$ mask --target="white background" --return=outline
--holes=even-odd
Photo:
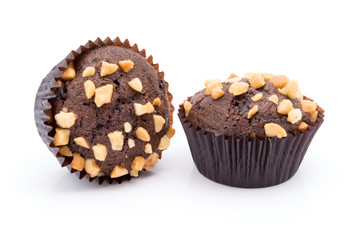
[[[361,193],[360,121],[361,43],[360,26],[361,18],[359,1],[184,1],[79,1],[1,1],[0,6],[1,116],[0,239],[136,239],[325,239],[360,239]],[[232,72],[242,75],[247,72],[270,72],[287,75],[298,80],[303,94],[315,99],[326,111],[325,122],[314,139],[297,174],[289,181],[278,186],[262,189],[240,189],[217,184],[201,176],[194,166],[183,130],[175,113],[175,127],[177,132],[159,165],[140,178],[118,185],[90,183],[85,179],[80,181],[59,165],[38,136],[33,119],[33,102],[39,84],[48,71],[71,51],[88,40],[108,37],[126,39],[147,50],[161,66],[173,94],[175,106],[203,87],[203,81],[208,78],[226,78]]]

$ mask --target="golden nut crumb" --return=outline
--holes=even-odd
[[[69,148],[68,146],[63,146],[59,147],[59,153],[63,155],[64,156],[70,157],[74,155],[73,154]]]
[[[286,115],[293,109],[293,106],[291,101],[287,99],[283,99],[285,100],[282,100],[279,104],[277,108],[277,112],[281,114]]]
[[[227,80],[234,78],[239,78],[239,76],[234,73],[231,73]]]
[[[255,105],[254,107],[249,110],[247,117],[249,119],[258,112],[258,105]]]
[[[264,125],[265,133],[267,137],[273,137],[277,136],[278,138],[282,138],[287,136],[287,134],[285,130],[279,125],[274,123],[268,123]]]
[[[261,72],[261,76],[265,79],[263,80],[268,81],[275,75],[271,73],[267,73],[263,72],[262,74]]]
[[[302,116],[302,113],[300,109],[294,109],[288,112],[288,116],[287,121],[292,122],[290,123],[294,124],[300,120],[301,120]]]
[[[158,115],[153,115],[154,122],[155,132],[157,133],[161,131],[166,121],[165,120],[162,116]]]
[[[164,150],[168,148],[170,144],[170,139],[165,135],[161,138],[158,148],[160,150]]]
[[[248,79],[257,73],[249,72],[245,74],[244,77],[244,78],[248,78]]]
[[[149,101],[147,104],[143,105],[138,103],[134,103],[133,105],[135,110],[135,114],[138,116],[145,115],[143,114],[148,114],[154,112],[154,108],[152,104]]]
[[[78,153],[74,153],[73,159],[71,163],[71,167],[76,170],[81,171],[84,169],[85,163],[85,159]]]
[[[249,87],[249,84],[248,84],[244,82],[235,82],[237,83],[233,83],[229,88],[229,92],[235,96],[237,96],[243,94],[247,92]]]
[[[311,122],[315,122],[317,118],[318,114],[318,113],[319,112],[315,111],[311,113],[309,113],[309,115]]]
[[[316,111],[317,107],[317,106],[316,102],[308,100],[303,100],[299,101],[301,102],[302,109],[304,112],[308,112],[311,113],[315,111]]]
[[[94,155],[95,159],[100,161],[104,161],[106,159],[107,153],[107,149],[105,145],[99,143],[95,145],[92,148]]]
[[[128,174],[128,170],[126,168],[119,166],[115,166],[111,173],[111,176],[109,177],[113,178],[117,178]]]
[[[113,90],[113,85],[109,84],[106,85],[95,89],[95,97],[94,102],[96,103],[97,107],[101,107],[103,105],[107,103],[110,103],[111,101]]]
[[[149,154],[153,153],[153,152],[151,144],[148,143],[145,145],[144,152]]]
[[[232,77],[234,78],[230,78],[225,81],[227,83],[235,83],[241,81],[241,78],[239,77]]]
[[[118,70],[118,66],[116,64],[112,64],[104,61],[102,61],[101,71],[100,76],[103,77],[111,74],[117,71]]]
[[[262,99],[263,95],[262,93],[257,93],[259,94],[255,94],[252,98],[251,97],[252,101],[256,102]]]
[[[132,128],[132,126],[129,122],[125,122],[127,123],[124,123],[124,131],[127,133],[131,132]]]
[[[257,89],[265,85],[265,81],[261,74],[259,73],[257,73],[253,75],[249,78],[249,82],[252,88]]]
[[[270,82],[277,88],[282,88],[289,82],[289,78],[287,76],[281,75],[276,75],[272,76],[269,80],[269,82]]]
[[[143,168],[146,170],[148,170],[154,167],[155,167],[158,162],[158,159],[159,157],[157,153],[154,153],[150,155],[145,159],[145,162]]]
[[[68,67],[63,71],[62,76],[62,80],[67,81],[74,79],[74,78],[76,75],[76,74],[73,61],[71,61],[68,65]]]
[[[131,168],[134,170],[138,170],[139,171],[143,169],[145,163],[145,159],[143,157],[139,156],[138,156],[134,158],[131,164]]]
[[[153,101],[153,105],[159,107],[160,107],[161,103],[161,101],[159,97],[155,98]]]
[[[77,115],[72,112],[68,112],[60,111],[60,113],[56,114],[54,117],[56,121],[57,125],[63,128],[68,128],[72,127],[75,123],[77,119]]]
[[[88,143],[84,137],[76,137],[78,138],[74,138],[74,142],[78,145],[85,148],[89,149],[90,147]]]
[[[130,176],[134,177],[138,177],[139,175],[139,171],[137,170],[130,170]]]
[[[128,146],[129,148],[133,148],[135,145],[135,140],[134,139],[130,139],[129,137],[128,142]]]
[[[269,97],[268,100],[272,102],[277,105],[278,105],[278,102],[279,100],[277,95],[273,95]]]
[[[60,146],[67,145],[69,141],[70,131],[71,130],[66,129],[56,128],[56,132],[54,138],[54,143],[53,141],[54,146]]]
[[[308,124],[304,122],[301,122],[299,126],[298,127],[299,130],[303,130],[308,128]]]
[[[138,92],[141,92],[142,90],[142,84],[139,78],[135,78],[133,79],[129,82],[128,83],[130,87],[134,90]]]
[[[87,159],[85,160],[85,164],[84,168],[87,173],[88,173],[91,178],[95,177],[99,174],[100,170],[99,166],[97,165],[95,160],[93,159]]]
[[[303,100],[303,95],[300,90],[299,88],[298,91],[296,93],[295,97],[300,100]]]
[[[60,87],[64,84],[63,83],[61,80],[57,80],[58,87]]]
[[[108,133],[108,137],[110,141],[112,149],[116,151],[121,151],[123,147],[124,141],[124,136],[121,131],[114,131],[110,133]]]
[[[84,88],[87,99],[91,99],[94,96],[96,87],[93,81],[89,80],[88,80],[84,82]]]
[[[171,127],[169,127],[166,133],[167,137],[170,139],[174,136],[175,132],[175,129]]]
[[[281,89],[278,89],[278,92],[283,95],[286,95],[287,94],[285,90]]]
[[[220,98],[224,95],[224,91],[223,93],[222,88],[218,87],[217,87],[213,89],[211,93],[212,98],[216,100]]]
[[[192,104],[188,101],[184,101],[184,105],[185,115],[187,117],[192,107]]]
[[[138,138],[143,141],[147,142],[150,141],[150,136],[146,129],[145,129],[142,127],[138,127],[136,131],[136,134],[137,138]]]
[[[223,88],[222,83],[221,85],[221,80],[219,79],[209,79],[205,81],[206,91],[205,90],[205,95],[210,95],[212,92],[212,90],[218,87],[221,89]]]
[[[134,66],[134,62],[130,60],[122,60],[124,61],[119,61],[119,63],[118,63],[124,72],[129,72]]]
[[[90,66],[91,67],[86,67],[82,74],[82,77],[90,77],[94,75],[95,73],[95,68]]]
[[[282,89],[283,92],[284,90],[284,92],[289,98],[294,99],[299,91],[298,86],[298,82],[296,80],[292,80],[288,82]]]

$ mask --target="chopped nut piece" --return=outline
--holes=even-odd
[[[119,61],[119,63],[118,63],[124,72],[129,72],[134,66],[134,62],[130,60],[122,60],[124,61]]]
[[[133,79],[129,82],[128,83],[130,87],[134,90],[138,92],[141,92],[142,90],[142,84],[139,78],[135,78]]]
[[[145,129],[142,127],[138,127],[136,131],[136,134],[137,138],[138,138],[143,141],[147,142],[150,141],[150,136],[146,129]]]
[[[282,138],[287,136],[287,132],[279,125],[274,123],[268,123],[264,125],[265,133],[267,137],[273,137],[277,136],[278,138]]]
[[[231,73],[227,80],[234,78],[239,78],[239,76],[235,75],[237,74]]]
[[[155,132],[157,133],[161,131],[166,121],[165,120],[162,116],[158,115],[153,115],[154,122]]]
[[[103,77],[111,74],[117,71],[118,70],[118,66],[116,64],[112,64],[104,61],[102,61],[101,71],[100,76]]]
[[[304,112],[308,112],[311,113],[315,111],[316,111],[317,107],[317,106],[316,102],[308,100],[303,100],[299,101],[301,102],[302,109]]]
[[[57,125],[63,128],[68,128],[72,127],[75,123],[77,118],[77,114],[76,116],[73,112],[69,112],[59,111],[61,112],[57,114],[56,113],[55,118]]]
[[[145,163],[143,167],[146,170],[148,170],[154,167],[155,167],[155,166],[158,162],[158,158],[159,158],[158,154],[154,152],[154,153],[150,155],[145,159]]]
[[[226,80],[226,83],[233,83],[241,81],[241,78],[239,77],[233,77],[235,78],[230,78]]]
[[[129,148],[133,148],[135,145],[135,140],[133,139],[128,139],[128,146]]]
[[[168,148],[170,144],[170,139],[165,135],[161,138],[158,148],[160,150],[164,150]]]
[[[149,154],[153,153],[151,144],[148,143],[145,145],[144,152]]]
[[[251,99],[253,99],[251,100],[255,102],[260,100],[261,98],[262,100],[263,94],[261,93],[257,93],[259,94],[255,94]]]
[[[94,96],[96,87],[95,86],[94,82],[90,80],[88,80],[84,82],[84,86],[85,92],[87,99],[91,99]]]
[[[56,128],[56,132],[54,138],[54,142],[52,143],[56,146],[58,146],[67,145],[69,141],[70,131],[71,130],[66,129]]]
[[[76,137],[78,138],[74,138],[74,142],[78,145],[83,147],[89,149],[90,147],[88,143],[84,137]]]
[[[111,176],[109,177],[113,178],[117,178],[128,174],[128,170],[126,168],[119,166],[115,166],[111,173]]]
[[[70,157],[74,155],[73,154],[70,150],[68,146],[63,146],[59,147],[59,153],[63,155],[64,156]]]
[[[247,117],[249,119],[258,112],[258,105],[255,105],[254,107],[249,110]]]
[[[160,107],[161,103],[161,101],[159,97],[155,98],[153,101],[153,105],[159,107]]]
[[[124,131],[127,133],[131,132],[132,128],[131,124],[129,122],[125,122],[127,123],[124,123]]]
[[[74,153],[73,159],[71,163],[71,167],[76,170],[81,171],[84,169],[85,163],[85,159],[78,153]]]
[[[269,73],[263,73],[265,72],[261,73],[261,74],[265,81],[269,81],[274,75],[275,74]]]
[[[300,120],[301,120],[302,116],[302,113],[300,109],[294,109],[288,112],[288,116],[287,121],[292,122],[290,123],[294,124]]]
[[[65,107],[63,107],[62,110],[64,112],[68,112],[68,109]]]
[[[275,75],[271,77],[269,81],[277,88],[282,88],[289,82],[289,78],[287,76],[281,75]]]
[[[223,93],[222,88],[218,87],[217,87],[213,89],[211,93],[212,98],[216,100],[220,98],[224,95],[224,91]]]
[[[73,61],[71,61],[68,65],[68,67],[64,70],[62,74],[62,78],[64,81],[68,81],[74,79],[74,78],[76,75],[76,74]]]
[[[263,86],[264,86],[265,82],[265,81],[261,74],[259,73],[257,73],[253,75],[249,78],[249,82],[252,88],[257,89]]]
[[[89,175],[89,176],[93,178],[94,177],[95,177],[99,174],[100,170],[99,166],[97,165],[95,160],[93,159],[87,159],[85,160],[85,164],[84,168],[85,170]]]
[[[113,85],[109,84],[106,85],[95,89],[95,97],[94,102],[96,103],[97,107],[101,107],[103,105],[107,103],[110,103],[111,101],[113,90]]]
[[[311,122],[315,122],[317,118],[318,114],[318,113],[319,112],[315,111],[311,113],[309,113],[309,115]]]
[[[108,137],[111,143],[111,146],[113,150],[117,151],[121,151],[123,147],[124,141],[124,136],[121,131],[114,131],[110,133],[108,133]]]
[[[107,153],[107,149],[105,145],[99,143],[95,145],[92,148],[94,155],[95,159],[99,160],[100,161],[104,161],[106,159]]]
[[[278,105],[278,102],[279,100],[277,95],[273,95],[271,96],[270,96],[268,100],[272,102],[277,105]]]
[[[286,95],[287,94],[285,90],[281,89],[278,89],[278,92],[283,95]]]
[[[229,92],[235,96],[237,96],[243,94],[247,92],[249,87],[249,84],[248,84],[244,82],[235,82],[237,83],[233,83],[229,88]]]
[[[189,113],[190,109],[191,111],[192,105],[189,101],[184,101],[184,105],[185,115],[187,117]]]
[[[292,103],[290,100],[286,99],[285,99],[283,100],[279,103],[279,104],[277,108],[277,112],[281,114],[287,115],[293,108]]]
[[[138,116],[140,116],[144,114],[148,114],[154,112],[154,108],[152,104],[149,101],[147,104],[143,105],[138,103],[134,103],[133,105],[135,110],[135,114]]]
[[[302,121],[298,127],[299,130],[302,130],[307,129],[308,125],[307,123],[303,122]]]
[[[244,77],[244,78],[248,78],[248,79],[257,73],[249,72],[245,74]]]
[[[299,88],[298,90],[295,97],[300,100],[303,100],[303,95],[300,91]]]
[[[137,170],[130,170],[130,176],[134,177],[138,177],[139,175],[139,171]]]
[[[89,77],[94,75],[95,73],[95,68],[90,66],[91,67],[86,67],[82,74],[82,77]]]
[[[174,136],[175,132],[175,129],[171,127],[170,126],[166,133],[167,137],[170,139]]]
[[[61,80],[57,80],[58,87],[60,87],[64,84],[63,83]]]
[[[298,87],[298,82],[296,80],[292,80],[286,84],[282,89],[286,94],[289,98],[294,99],[299,90]]]
[[[221,80],[219,79],[209,79],[205,81],[206,91],[205,90],[205,95],[210,95],[212,92],[212,90],[218,87],[221,89],[223,88],[222,83],[221,85]]]
[[[134,170],[138,170],[138,171],[142,170],[145,163],[145,159],[143,157],[139,156],[135,157],[131,164],[131,168]]]

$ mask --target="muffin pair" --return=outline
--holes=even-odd
[[[153,63],[152,56],[146,57],[145,50],[139,51],[136,44],[131,46],[127,39],[123,42],[117,38],[113,41],[108,38],[104,41],[98,39],[94,42],[90,41],[76,51],[72,51],[67,57],[52,69],[42,82],[37,93],[35,105],[35,119],[39,133],[45,143],[63,166],[67,166],[72,173],[76,172],[81,179],[85,176],[91,181],[97,179],[100,184],[105,180],[109,182],[138,177],[143,170],[149,170],[157,164],[163,150],[167,149],[175,132],[172,126],[172,96],[168,90],[168,84],[164,79],[164,73],[159,71],[158,64]],[[206,89],[197,93],[182,104],[179,110],[179,116],[186,134],[195,164],[201,173],[214,181],[229,185],[241,187],[261,187],[274,185],[289,179],[296,171],[313,136],[322,122],[323,112],[316,103],[302,96],[295,80],[290,81],[287,77],[269,74],[252,73],[240,78],[233,74],[224,82],[218,79],[206,80]]]

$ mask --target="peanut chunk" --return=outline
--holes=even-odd
[[[130,139],[129,137],[128,142],[128,146],[129,148],[133,148],[135,145],[135,140],[134,139]]]
[[[130,71],[134,66],[134,62],[130,60],[122,60],[124,61],[119,61],[118,63],[124,72],[126,72],[126,73]]]
[[[58,146],[67,145],[69,141],[70,131],[71,130],[66,129],[56,128],[56,132],[54,138],[54,143],[53,141],[54,146]]]
[[[237,96],[243,94],[247,92],[249,87],[249,84],[248,84],[244,82],[235,82],[237,83],[233,83],[229,88],[229,92],[235,96]]]
[[[124,131],[127,133],[131,132],[132,128],[132,126],[129,122],[125,122],[127,123],[124,123]]]
[[[268,123],[264,125],[265,133],[267,137],[273,137],[277,136],[278,138],[282,138],[287,136],[287,134],[285,130],[279,125],[274,123]]]
[[[113,90],[113,85],[109,84],[106,85],[95,89],[95,97],[94,102],[96,103],[97,107],[101,107],[103,105],[107,103],[110,103],[111,101]]]
[[[276,88],[282,88],[289,82],[289,78],[287,76],[283,75],[276,75],[272,76],[269,80]]]
[[[89,149],[90,147],[88,143],[84,137],[76,137],[78,138],[74,138],[74,142],[78,145],[85,148]]]
[[[62,76],[62,80],[67,81],[74,79],[74,78],[76,75],[75,69],[73,61],[71,61],[68,65],[68,67],[63,71]]]
[[[138,138],[143,141],[147,142],[150,141],[150,136],[146,129],[145,129],[142,127],[138,127],[136,131],[136,134],[137,138]]]
[[[148,143],[145,145],[144,152],[149,154],[153,153],[151,144]]]
[[[63,128],[68,128],[72,127],[75,123],[77,119],[77,115],[72,112],[68,112],[60,111],[61,112],[57,114],[56,113],[55,118],[57,125]]]
[[[282,90],[289,98],[294,99],[299,91],[298,86],[298,82],[296,80],[292,80],[288,82],[282,89]]]
[[[248,78],[248,79],[257,73],[249,72],[245,74],[244,77],[244,78]]]
[[[205,95],[209,95],[211,94],[213,89],[218,87],[222,89],[221,79],[209,79],[205,81],[206,91],[205,90]]]
[[[300,120],[301,120],[302,116],[302,113],[300,109],[294,109],[288,112],[288,116],[287,121],[292,122],[290,123],[294,124]]]
[[[143,168],[146,170],[148,170],[154,167],[155,167],[158,162],[158,158],[159,158],[158,154],[154,152],[154,153],[148,156],[145,160],[145,162]]]
[[[85,163],[85,159],[78,153],[74,153],[73,159],[71,163],[71,167],[76,170],[81,171],[84,169]]]
[[[109,177],[113,178],[117,178],[128,174],[128,170],[126,168],[119,166],[115,166],[112,171],[111,174],[111,176]]]
[[[95,177],[99,174],[100,170],[99,166],[97,165],[95,160],[93,159],[87,159],[85,160],[85,164],[84,168],[87,173],[88,173],[91,178]]]
[[[164,150],[168,148],[170,144],[170,139],[165,135],[161,138],[158,148],[160,150]]]
[[[106,158],[107,154],[107,150],[105,145],[99,143],[95,145],[92,148],[94,155],[95,159],[99,160],[100,161],[104,161]]]
[[[74,155],[73,154],[69,148],[68,146],[63,146],[59,147],[59,153],[63,155],[64,156],[70,157]]]
[[[277,105],[278,105],[278,102],[279,100],[277,95],[273,95],[269,97],[268,100],[272,102]]]
[[[58,87],[60,87],[64,84],[63,83],[61,80],[57,80]]]
[[[256,102],[262,99],[263,95],[262,93],[257,93],[259,94],[255,94],[252,98],[251,96],[252,101]]]
[[[254,107],[249,110],[247,117],[249,119],[258,112],[258,105],[255,105]]]
[[[271,73],[266,73],[265,72],[261,73],[261,74],[265,81],[268,81],[275,75]]]
[[[88,80],[84,82],[84,88],[87,99],[91,99],[94,96],[96,87],[93,81],[89,80]]]
[[[139,175],[139,171],[137,170],[130,170],[130,176],[134,177],[138,177]]]
[[[159,107],[160,107],[161,103],[161,101],[159,97],[155,98],[153,101],[153,105]]]
[[[220,98],[224,95],[224,93],[221,87],[217,87],[213,89],[211,93],[212,98],[216,100]]]
[[[135,114],[138,116],[145,115],[143,114],[148,114],[154,112],[154,108],[152,104],[149,101],[147,104],[143,105],[138,103],[134,103],[133,105],[135,110]]]
[[[259,73],[257,73],[253,75],[249,78],[249,82],[252,88],[257,89],[265,85],[265,81],[261,74]]]
[[[82,74],[82,77],[89,77],[94,75],[95,73],[95,68],[90,66],[91,67],[86,67]]]
[[[231,73],[227,80],[234,78],[239,78],[239,76],[234,73]]]
[[[169,139],[170,139],[174,136],[175,132],[175,129],[170,126],[167,131],[166,134]]]
[[[165,120],[162,116],[158,115],[153,115],[154,122],[155,132],[157,133],[161,131],[166,121]]]
[[[118,70],[118,66],[116,64],[112,64],[104,61],[102,61],[101,71],[100,76],[103,77],[111,74],[117,71]]]
[[[318,114],[318,113],[319,112],[315,111],[311,113],[309,113],[309,115],[311,122],[315,122],[317,118]]]
[[[283,100],[279,103],[279,104],[277,108],[277,112],[281,114],[286,115],[293,109],[292,102],[290,100],[286,99],[285,99]]]
[[[133,79],[129,82],[128,83],[129,86],[134,90],[138,92],[141,92],[143,87],[142,88],[142,84],[139,78],[135,78]]]
[[[303,130],[308,128],[308,124],[304,122],[301,122],[299,126],[298,127],[299,130]]]
[[[145,163],[145,159],[143,157],[139,156],[138,156],[134,158],[131,164],[131,168],[134,170],[138,170],[139,171],[143,169]]]
[[[308,100],[303,100],[299,101],[301,102],[302,109],[304,112],[308,112],[311,113],[315,111],[316,111],[317,107],[317,106],[316,102]]]
[[[121,151],[123,147],[124,141],[124,136],[121,131],[114,131],[110,133],[108,133],[108,137],[110,141],[112,149],[116,151]]]
[[[239,77],[232,77],[234,78],[230,78],[225,81],[227,83],[235,83],[241,81],[241,78]]]
[[[192,105],[189,101],[184,101],[184,105],[185,115],[187,117],[189,113],[190,109],[191,111]]]

